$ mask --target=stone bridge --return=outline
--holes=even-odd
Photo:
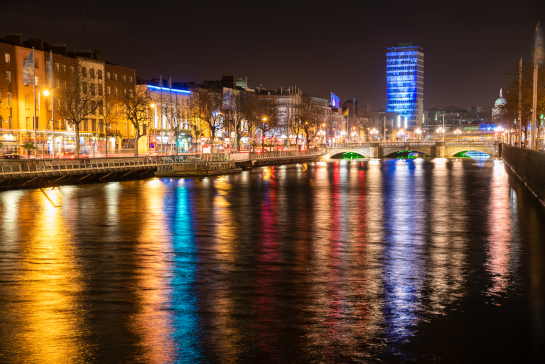
[[[441,158],[448,157],[453,157],[460,152],[471,151],[477,151],[485,153],[492,157],[499,157],[501,152],[501,143],[492,141],[461,142],[452,142],[396,142],[374,143],[349,143],[326,146],[326,157],[331,157],[336,155],[350,152],[359,154],[367,158],[380,158],[395,157],[391,154],[407,150],[423,153],[431,157]]]

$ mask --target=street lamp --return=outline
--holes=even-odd
[[[437,129],[437,130],[438,133],[442,133],[442,140],[444,143],[444,135],[445,129],[441,127]]]
[[[460,139],[460,134],[462,133],[461,130],[458,129],[453,132],[458,136],[458,142]]]
[[[444,143],[444,136],[445,126],[445,122],[444,118],[445,114],[443,112],[442,117],[443,115],[443,125],[442,130],[443,136],[442,140]]]
[[[48,127],[49,121],[47,121],[46,126],[46,131],[43,139],[42,150],[42,158],[46,157],[45,156],[45,146],[47,142]],[[51,120],[53,125],[52,126],[53,130],[52,145],[53,159],[54,157],[54,134],[53,109],[53,105],[51,105],[51,114],[52,112]],[[45,90],[42,92],[44,96],[49,97],[51,94],[49,90]],[[47,112],[47,108],[46,106],[46,110]]]

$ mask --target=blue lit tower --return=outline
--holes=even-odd
[[[424,75],[424,53],[422,48],[414,46],[410,43],[402,43],[397,47],[387,48],[387,112],[395,112],[400,116],[399,120],[395,122],[395,127],[413,130],[418,126],[421,126],[423,122],[423,97]]]

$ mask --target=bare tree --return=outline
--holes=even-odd
[[[248,93],[236,90],[234,96],[234,97],[229,108],[224,110],[225,119],[228,124],[230,129],[234,130],[236,134],[236,146],[237,150],[240,150],[240,141],[243,136],[247,136],[247,132],[255,122],[256,118],[256,96]],[[245,126],[247,127],[245,132]]]
[[[178,155],[178,146],[179,136],[184,132],[188,132],[184,128],[183,108],[179,102],[176,95],[174,102],[167,105],[163,105],[163,113],[167,119],[168,129],[174,137],[174,146],[176,151],[176,155]]]
[[[511,121],[518,118],[519,104],[519,64],[511,66],[504,74],[505,78],[503,97],[506,99],[506,105],[500,106],[501,118]],[[522,71],[521,106],[522,121],[521,121],[523,132],[525,135],[525,143],[520,145],[524,148],[527,148],[528,134],[529,124],[531,116],[533,89],[533,62],[523,63]],[[538,81],[537,115],[545,113],[545,70],[539,68]],[[541,131],[541,123],[537,123],[538,131],[538,136]]]
[[[78,65],[73,72],[68,75],[62,80],[63,84],[55,90],[59,105],[61,110],[59,110],[60,115],[66,115],[69,125],[74,127],[76,135],[76,158],[79,158],[80,144],[80,140],[79,135],[81,123],[89,116],[96,113],[96,111],[102,98],[96,91],[96,85],[92,79],[88,79],[83,73],[82,67]]]
[[[255,108],[253,113],[252,122],[256,129],[260,129],[262,136],[262,147],[264,144],[264,137],[266,133],[277,129],[279,125],[280,119],[278,113],[277,107],[275,103],[274,98],[258,98],[256,101]]]
[[[200,88],[191,93],[190,110],[191,118],[194,122],[195,131],[202,137],[204,133],[204,126],[206,125],[210,131],[212,141],[215,140],[216,132],[223,128],[224,115],[223,114],[223,94],[213,90]]]
[[[152,95],[148,88],[138,88],[137,88],[128,92],[123,94],[121,98],[121,102],[126,119],[133,125],[135,131],[134,156],[138,157],[138,144],[139,138],[145,133],[145,128],[149,123],[150,119],[149,110],[149,106],[152,102]]]
[[[316,136],[321,122],[323,117],[318,107],[310,100],[309,100],[302,103],[299,110],[300,120],[300,127],[305,135],[307,148],[309,147],[312,139]]]
[[[120,136],[120,132],[113,126],[116,126],[120,119],[120,116],[118,112],[117,113],[113,107],[112,109],[112,104],[102,102],[100,106],[100,112],[102,117],[103,117],[104,133],[106,140],[105,147],[106,145],[106,156],[108,156],[108,137],[116,137],[116,141]]]

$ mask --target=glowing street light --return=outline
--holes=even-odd
[[[442,140],[444,143],[444,137],[445,129],[441,127],[437,129],[437,133],[442,133]]]
[[[458,142],[460,139],[460,135],[462,132],[462,131],[458,129],[453,132],[457,135],[458,135]]]
[[[422,129],[419,128],[415,130],[415,132],[417,135],[417,140],[420,140],[420,134],[422,133]]]

